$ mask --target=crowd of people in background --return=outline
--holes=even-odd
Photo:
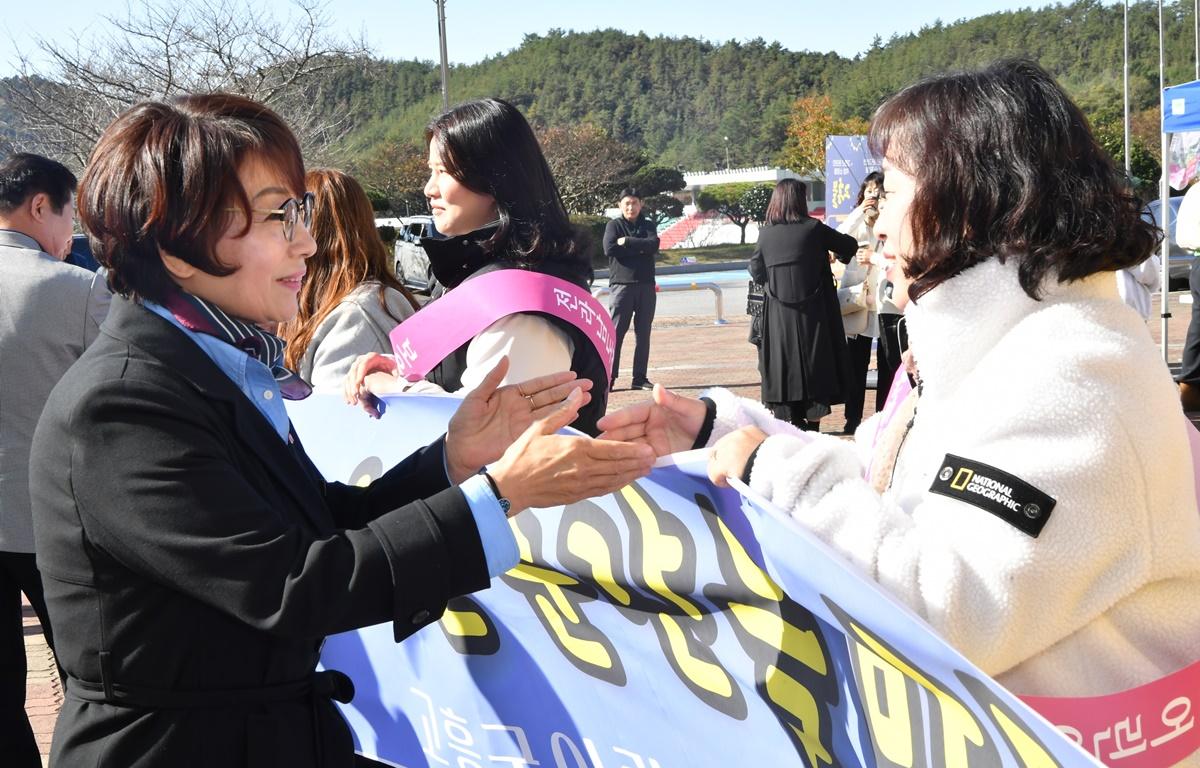
[[[54,735],[53,764],[177,764],[350,766],[350,731],[332,704],[346,694],[336,672],[314,673],[325,634],[390,621],[399,639],[438,619],[450,599],[481,589],[519,561],[508,518],[524,510],[607,494],[646,474],[658,456],[706,446],[712,481],[744,480],[922,616],[982,669],[1022,695],[1092,695],[1143,684],[1191,662],[1200,637],[1200,523],[1179,397],[1145,330],[1157,235],[1075,107],[1049,75],[1029,62],[1002,62],[981,71],[941,76],[906,88],[879,107],[869,137],[884,166],[862,180],[854,211],[835,229],[809,216],[804,184],[788,178],[775,185],[748,269],[764,288],[759,358],[761,404],[716,389],[688,399],[649,380],[658,236],[635,186],[622,189],[600,245],[609,262],[615,358],[607,361],[580,326],[548,313],[520,312],[491,317],[417,382],[405,376],[389,334],[427,309],[394,276],[364,188],[339,169],[308,170],[290,128],[263,105],[220,93],[137,104],[108,126],[79,181],[59,162],[29,154],[0,162],[0,734],[17,767],[41,765],[24,709],[25,661],[19,596],[29,597],[55,653],[67,693]],[[503,271],[589,290],[594,276],[588,242],[572,224],[531,126],[512,103],[488,97],[440,113],[424,131],[430,176],[424,188],[440,238],[422,238],[435,280],[427,308],[463,299],[476,281]],[[335,392],[379,418],[381,397],[451,391],[464,397],[444,436],[362,488],[324,482],[291,427],[284,403],[316,391]],[[960,468],[1006,476],[1017,513],[988,504],[945,481]],[[647,401],[608,413],[625,335],[634,327],[631,389],[648,391]],[[863,420],[872,351],[879,412],[894,381],[906,384],[900,418]],[[100,265],[96,273],[67,263],[76,207]],[[846,440],[816,432],[836,404],[844,404]],[[1190,332],[1182,398],[1188,400],[1198,343]]]

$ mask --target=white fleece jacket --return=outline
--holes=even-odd
[[[712,441],[740,425],[754,423],[772,434],[759,449],[750,483],[910,606],[978,666],[1018,695],[1092,696],[1123,690],[1175,671],[1200,657],[1200,526],[1188,440],[1176,390],[1139,317],[1116,298],[1114,275],[1107,272],[1070,285],[1052,285],[1039,303],[1020,290],[1014,264],[990,260],[941,285],[909,307],[909,330],[925,384],[913,427],[899,451],[892,487],[880,497],[862,478],[863,465],[855,446],[828,436],[801,435],[775,421],[757,404],[716,389],[717,415]],[[981,462],[1016,476],[1058,500],[1037,539],[978,506],[929,492],[949,453]],[[864,423],[859,436],[874,434]]]

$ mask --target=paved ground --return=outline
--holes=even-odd
[[[44,639],[37,617],[27,603],[23,603],[25,641],[28,666],[26,705],[26,712],[30,719],[43,757],[43,765],[47,763],[54,722],[63,700],[61,687],[53,657]]]
[[[710,386],[723,386],[748,397],[758,397],[759,380],[755,348],[747,342],[748,320],[744,314],[745,290],[743,285],[736,302],[725,299],[726,325],[713,324],[711,293],[679,294],[672,296],[669,311],[656,318],[652,336],[650,379],[679,391],[694,394]],[[27,708],[46,761],[55,717],[62,702],[62,692],[53,660],[32,610],[27,607],[25,615],[26,641],[29,664]],[[643,400],[649,393],[629,390],[634,339],[631,331],[627,337],[621,363],[622,376],[610,400],[610,410]],[[1180,306],[1177,293],[1171,295],[1170,310],[1169,359],[1178,363],[1190,315],[1191,306]],[[843,406],[834,406],[832,414],[821,421],[822,432],[839,432],[844,426]],[[873,413],[874,393],[868,390],[864,417]],[[1156,319],[1148,329],[1158,344],[1160,323]],[[1193,421],[1200,422],[1199,413]]]

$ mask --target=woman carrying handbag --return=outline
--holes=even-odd
[[[853,435],[862,419],[867,375],[873,342],[879,335],[879,328],[875,296],[879,275],[871,261],[876,243],[873,227],[879,213],[878,201],[883,182],[883,173],[876,171],[867,175],[860,189],[856,207],[837,230],[854,237],[858,246],[855,257],[846,266],[839,285],[839,300],[844,295],[848,301],[841,301],[844,330],[846,334],[850,373],[845,400],[845,426],[842,434]]]
[[[804,429],[816,430],[832,404],[842,402],[848,379],[847,355],[836,293],[828,264],[830,250],[849,260],[855,250],[857,241],[807,216],[804,184],[791,178],[777,183],[766,213],[767,226],[760,231],[757,247],[748,265],[753,279],[766,285],[760,363],[762,378],[762,400],[778,418]]]

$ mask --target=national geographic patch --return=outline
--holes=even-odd
[[[987,511],[1034,538],[1039,536],[1057,501],[1042,491],[1010,474],[990,466],[947,453],[931,488],[931,492],[957,499]]]

